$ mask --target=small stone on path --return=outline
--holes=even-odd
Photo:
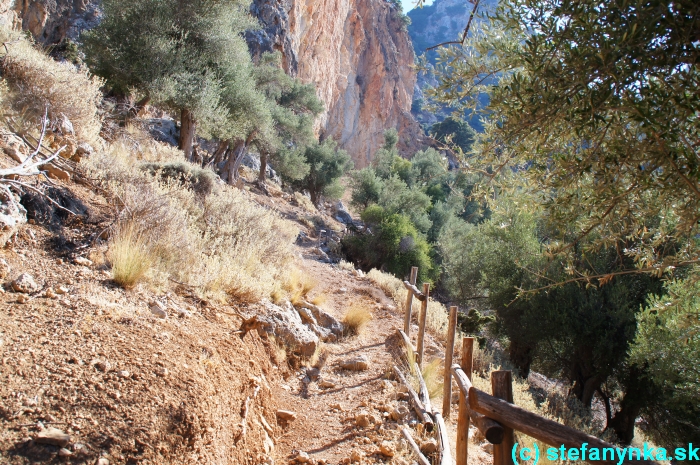
[[[61,430],[51,427],[49,427],[38,433],[34,438],[34,441],[39,444],[46,444],[55,446],[59,447],[63,447],[67,446],[70,442],[70,436]]]
[[[22,273],[17,279],[13,281],[11,285],[14,291],[27,294],[37,292],[39,289],[39,285],[36,283],[31,275],[27,273]]]
[[[357,371],[361,371],[369,369],[369,363],[368,359],[364,356],[360,356],[358,357],[346,360],[340,362],[340,367],[347,370]]]
[[[297,418],[297,414],[295,412],[284,410],[278,410],[276,413],[277,417],[285,421],[293,421]]]

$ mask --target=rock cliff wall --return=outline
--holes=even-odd
[[[0,0],[0,24],[30,31],[38,41],[48,44],[55,44],[66,38],[76,40],[81,31],[95,26],[99,21],[100,16],[99,5],[99,0]]]
[[[410,39],[395,5],[387,0],[254,0],[250,11],[260,19],[263,29],[249,32],[247,38],[253,52],[277,50],[282,53],[286,70],[304,81],[315,83],[319,97],[326,103],[326,110],[317,121],[317,131],[321,137],[332,137],[351,155],[357,168],[367,166],[382,143],[384,130],[394,127],[399,130],[399,148],[404,155],[411,155],[422,146],[423,134],[421,128],[410,113],[416,76],[413,69],[414,55]],[[43,43],[56,43],[67,37],[75,40],[81,31],[98,23],[100,15],[99,0],[0,0],[0,22],[28,30]]]
[[[248,33],[250,48],[257,53],[274,50],[282,52],[287,71],[305,81],[316,84],[319,97],[326,103],[326,111],[317,122],[317,129],[322,137],[333,137],[352,157],[357,168],[367,166],[382,143],[384,130],[394,127],[399,130],[399,148],[403,155],[411,155],[423,146],[423,134],[421,128],[410,113],[416,75],[412,67],[414,59],[413,47],[395,5],[385,0],[255,0],[251,9],[263,25],[263,30]]]

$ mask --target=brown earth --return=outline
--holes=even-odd
[[[109,221],[109,205],[97,192],[69,182],[65,186],[88,211],[84,220],[66,219],[59,225],[27,224],[0,254],[11,268],[0,293],[0,463],[96,463],[99,457],[112,463],[185,464],[289,463],[301,450],[309,454],[312,463],[358,462],[362,453],[362,463],[410,463],[412,459],[400,440],[399,423],[387,418],[394,407],[408,405],[398,394],[396,382],[387,379],[393,364],[399,362],[401,350],[394,332],[403,324],[394,302],[359,273],[316,261],[313,244],[299,248],[298,266],[317,283],[310,296],[326,295],[325,310],[341,319],[350,303],[361,303],[374,314],[366,332],[323,346],[328,357],[318,373],[294,355],[285,360],[275,342],[250,331],[241,338],[239,313],[251,315],[263,308],[261,304],[224,306],[199,299],[191,288],[175,283],[156,292],[142,286],[128,292],[114,284],[104,264],[84,260],[93,257],[94,237]],[[313,236],[308,226],[309,211],[278,196],[251,195],[290,219],[300,219],[299,229]],[[51,426],[71,436],[64,449],[33,440],[40,431]],[[15,293],[9,283],[23,272],[33,276],[39,288],[31,294]],[[340,369],[340,361],[364,355],[370,367],[362,372]],[[166,306],[169,318],[157,318],[148,307],[156,299]],[[429,335],[427,354],[440,355],[445,349]],[[287,422],[277,418],[278,408],[296,412],[296,420]],[[358,426],[356,416],[365,413],[370,421],[368,426]],[[378,452],[383,444],[396,451],[393,457]],[[335,384],[322,389],[320,382]]]

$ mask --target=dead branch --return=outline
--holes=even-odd
[[[402,427],[401,431],[403,435],[406,439],[411,449],[415,455],[418,461],[419,465],[431,465],[427,458],[423,455],[418,446],[413,439],[407,427]]]
[[[463,45],[466,39],[472,23],[475,14],[479,6],[480,0],[476,0],[474,3],[474,7],[471,13],[467,24],[463,33],[462,37],[460,41],[449,41],[438,44],[430,47],[425,50],[429,51],[445,45],[456,44]]]
[[[239,438],[245,438],[247,431],[247,417],[250,410],[250,402],[256,398],[260,390],[260,386],[257,385],[252,396],[247,397],[243,409],[241,427],[242,427],[241,432]]]

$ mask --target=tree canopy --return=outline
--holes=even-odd
[[[597,231],[595,240],[585,242],[590,250],[625,242],[630,244],[623,252],[632,259],[636,269],[660,274],[698,261],[697,233],[700,208],[700,168],[698,155],[700,95],[693,90],[700,85],[698,7],[697,2],[625,1],[596,2],[591,0],[554,2],[535,0],[511,0],[503,3],[496,14],[474,31],[463,47],[442,48],[438,66],[442,81],[433,94],[438,100],[460,106],[477,106],[476,96],[485,91],[490,95],[490,123],[469,165],[489,178],[482,191],[485,196],[517,187],[506,183],[508,171],[522,170],[525,183],[517,186],[535,192],[553,224],[569,223],[570,229],[561,228],[548,244],[548,253],[565,255],[586,237]],[[579,278],[586,280],[591,274],[582,270]]]

